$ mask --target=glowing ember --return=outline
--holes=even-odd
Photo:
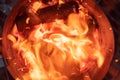
[[[99,68],[101,67],[104,61],[103,54],[102,56],[100,46],[98,41],[99,39],[99,35],[97,29],[90,33],[90,30],[87,17],[90,17],[85,9],[81,6],[81,8],[78,13],[70,13],[66,21],[63,19],[54,19],[54,21],[43,23],[41,23],[37,25],[32,26],[32,30],[29,29],[31,29],[28,25],[25,29],[30,31],[26,34],[29,36],[25,37],[24,38],[24,34],[17,29],[17,25],[15,24],[11,33],[7,36],[10,41],[11,41],[13,50],[13,54],[14,54],[20,58],[20,62],[18,61],[22,67],[23,68],[19,68],[20,72],[23,77],[24,80],[68,80],[76,77],[73,76],[77,76],[78,79],[88,80],[92,80],[89,78],[91,77],[89,72],[87,71],[90,69],[95,66]],[[32,5],[35,13],[38,9],[39,6],[40,8],[43,4],[36,2]],[[27,25],[29,22],[29,18],[26,19]],[[60,5],[64,3],[60,1]],[[25,69],[29,71],[25,72]],[[20,80],[17,77],[16,80]],[[80,77],[83,76],[85,77]]]

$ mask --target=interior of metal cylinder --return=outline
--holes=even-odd
[[[103,54],[102,53],[99,41],[100,39],[99,26],[96,20],[92,14],[83,6],[82,6],[80,1],[78,0],[45,0],[41,1],[33,0],[28,3],[20,8],[16,17],[12,25],[8,30],[7,36],[7,40],[6,41],[11,45],[8,45],[8,46],[9,53],[7,53],[6,63],[12,67],[9,68],[15,79],[26,80],[58,80],[92,80],[92,79],[97,72],[98,69],[102,67],[105,59],[105,55]]]

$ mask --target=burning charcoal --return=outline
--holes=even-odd
[[[40,19],[35,13],[32,9],[31,7],[27,6],[26,9],[26,13],[29,18],[30,18],[29,22],[29,26],[30,24],[32,26],[40,23]],[[45,15],[44,14],[44,16],[45,16]]]
[[[25,22],[25,21],[27,17],[26,15],[22,16],[17,16],[15,20],[17,27],[19,31],[23,31],[27,25]]]
[[[71,2],[68,2],[64,4],[58,5],[58,4],[51,6],[41,9],[40,8],[37,12],[40,19],[40,21],[41,23],[53,21],[55,19],[66,19],[70,13],[77,12],[78,12],[78,7],[79,7],[77,3],[78,2],[73,1],[69,1]]]
[[[19,31],[23,31],[27,26],[33,26],[40,23],[44,23],[54,21],[56,19],[65,19],[67,18],[69,14],[74,12],[77,13],[78,11],[78,7],[79,7],[77,3],[78,2],[73,1],[69,1],[71,2],[68,2],[64,4],[58,5],[58,4],[51,6],[40,9],[37,11],[37,14],[34,12],[30,6],[24,6],[24,12],[23,9],[22,7],[21,9],[23,12],[19,12],[23,14],[18,16],[17,15],[15,22],[16,20],[16,25],[17,23],[18,29]],[[29,22],[27,24],[26,22],[27,18],[29,18]]]
[[[48,4],[50,2],[52,2],[52,0],[42,0],[43,3]]]

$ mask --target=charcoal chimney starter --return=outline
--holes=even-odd
[[[20,0],[12,10],[7,19],[4,26],[2,43],[3,45],[3,56],[6,63],[6,65],[9,71],[14,78],[16,80],[102,80],[105,75],[107,72],[111,62],[113,56],[114,50],[114,38],[112,28],[107,18],[104,14],[99,8],[96,4],[94,0]]]

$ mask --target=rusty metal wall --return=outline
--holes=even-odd
[[[111,65],[108,72],[105,77],[104,80],[120,80],[120,0],[99,0],[98,4],[99,6],[104,12],[108,18],[112,26],[114,32],[115,42],[115,50],[113,59],[111,63]]]

